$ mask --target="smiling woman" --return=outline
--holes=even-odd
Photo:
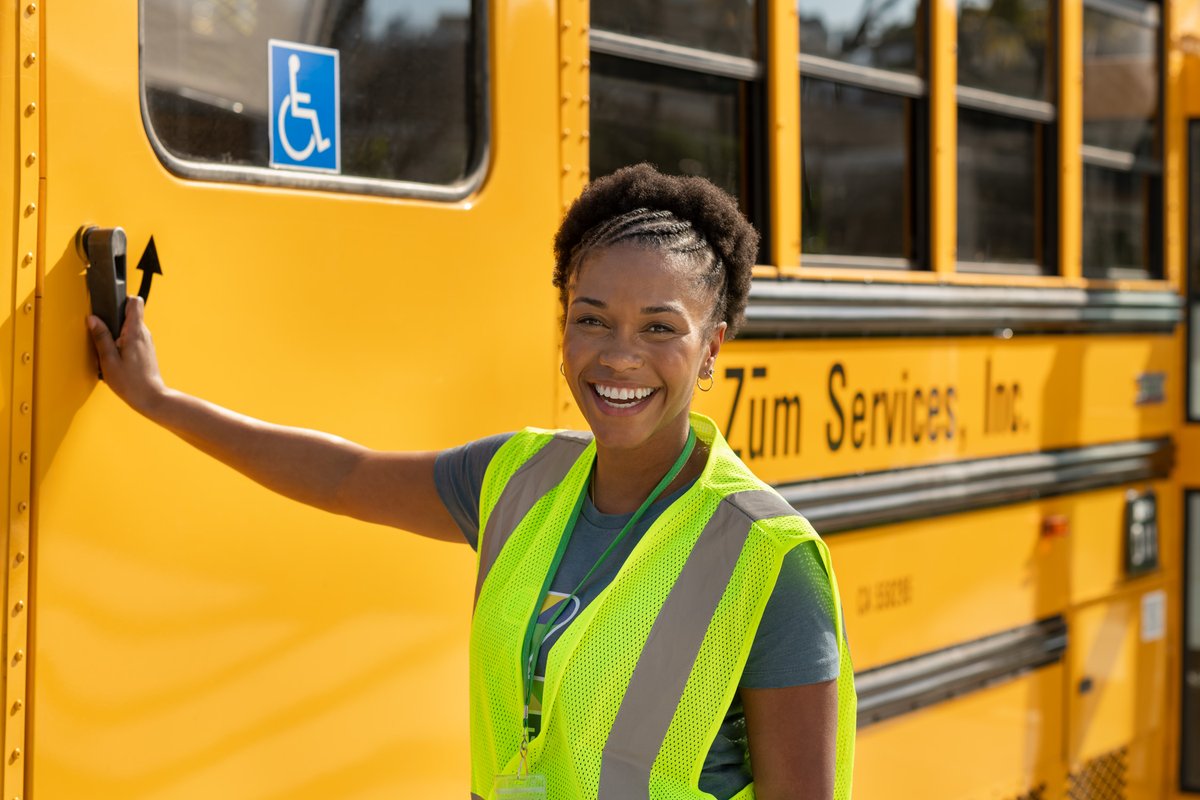
[[[88,320],[107,383],[142,414],[271,489],[317,507],[445,540],[467,542],[479,552],[471,642],[472,797],[585,798],[849,798],[857,702],[837,588],[827,548],[808,523],[738,459],[711,420],[690,411],[697,382],[711,376],[722,345],[742,323],[758,236],[729,196],[704,179],[667,177],[642,164],[595,181],[568,211],[555,240],[556,272],[563,312],[562,369],[591,433],[525,429],[438,452],[376,452],[328,435],[255,421],[164,386],[137,297],[115,344],[98,318]]]

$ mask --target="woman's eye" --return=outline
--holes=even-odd
[[[595,317],[587,316],[580,317],[575,320],[576,324],[584,326],[598,326],[603,324],[602,321]]]
[[[666,334],[673,333],[674,329],[669,325],[662,323],[654,323],[647,327],[650,333]]]

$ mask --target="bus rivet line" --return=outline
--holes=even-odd
[[[12,663],[14,666],[20,663],[24,658],[24,650],[17,650],[14,654],[12,658]]]
[[[19,459],[20,463],[25,464],[29,463],[30,459],[30,454],[27,452],[20,452]]]
[[[17,505],[17,509],[19,513],[25,513],[28,509],[28,503],[25,501],[20,501]]]
[[[26,106],[25,111],[26,115],[29,116],[33,115],[37,111],[37,106],[36,102],[31,102]]]
[[[23,308],[25,314],[30,314],[34,309],[32,303],[26,303]]]
[[[590,67],[590,59],[586,58],[581,61],[581,69],[586,69]]]
[[[27,55],[25,62],[25,66],[32,66],[36,62],[37,58],[36,53],[32,52]]]
[[[20,405],[20,410],[22,414],[28,414],[31,409],[29,402],[22,402]]]
[[[26,7],[26,12],[28,15],[32,15],[37,12],[37,7],[36,3],[29,3]]]
[[[27,165],[31,165],[35,163],[37,159],[37,155],[36,152],[30,152],[26,159]]]
[[[23,600],[18,600],[14,607],[12,614],[14,617],[20,614],[23,610],[25,605]]]
[[[570,173],[572,168],[570,164],[564,164],[563,168],[563,172],[564,174],[568,174]]]
[[[32,354],[28,352],[23,352],[21,358],[23,364],[29,365],[32,361]]]
[[[13,702],[11,709],[11,715],[15,715],[20,712],[23,708],[23,702],[19,699]]]
[[[26,207],[25,211],[26,215],[32,215],[36,210],[36,203],[29,203]]]
[[[14,558],[14,569],[20,565],[24,562],[25,558],[25,552],[18,552]]]
[[[562,23],[562,29],[565,31],[570,29],[572,24],[570,20],[564,20]]]
[[[24,257],[23,262],[24,265],[27,266],[33,263],[34,259],[34,252],[27,252]]]
[[[15,763],[20,759],[21,755],[21,751],[19,748],[15,748],[11,754],[10,753],[9,762],[10,764]]]

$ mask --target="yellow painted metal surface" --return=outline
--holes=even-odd
[[[1083,182],[1080,144],[1083,140],[1083,102],[1082,98],[1083,76],[1083,4],[1069,1],[1057,3],[1057,43],[1058,47],[1057,72],[1058,138],[1057,147],[1059,221],[1057,229],[1059,273],[1066,279],[1080,279],[1082,275],[1083,198],[1082,194]]]
[[[1162,797],[1169,780],[1165,770],[1169,758],[1163,747],[1168,716],[1164,699],[1175,673],[1168,672],[1168,652],[1166,636],[1148,629],[1143,608],[1148,599],[1166,589],[1162,583],[1125,591],[1104,600],[1075,610],[1069,618],[1072,643],[1068,655],[1068,766],[1076,774],[1094,759],[1125,749],[1127,799],[1138,800]]]
[[[721,423],[733,447],[762,478],[778,483],[931,463],[1170,435],[1180,415],[1175,344],[1166,336],[1031,337],[998,338],[782,341],[734,341],[721,350],[714,389],[699,399],[698,407]],[[1137,405],[1139,375],[1166,375],[1169,403]]]
[[[1064,727],[1062,694],[1064,669],[1056,664],[986,690],[964,696],[923,711],[878,723],[860,731],[857,743],[854,786],[857,800],[894,800],[898,798],[960,798],[964,800],[992,800],[1022,796],[1030,790],[1044,785],[1046,798],[1064,798],[1060,759]]]
[[[929,0],[929,60],[930,160],[930,270],[940,276],[955,273],[957,261],[957,5],[956,0]]]
[[[558,15],[549,3],[493,4],[490,12],[492,80],[491,161],[485,186],[463,202],[450,204],[190,181],[168,174],[148,143],[139,108],[137,3],[50,5],[46,10],[45,91],[60,100],[46,118],[45,284],[39,344],[37,440],[37,671],[31,777],[39,798],[198,798],[439,797],[460,795],[467,781],[466,641],[474,563],[470,548],[422,541],[407,534],[330,517],[272,496],[136,417],[98,383],[82,325],[88,302],[72,237],[83,222],[126,227],[133,264],[153,234],[165,272],[155,283],[147,314],[169,382],[250,414],[332,431],[380,448],[435,448],[527,424],[552,422],[556,355],[556,315],[549,246],[560,208],[559,129]]]
[[[35,321],[39,307],[40,274],[46,259],[42,239],[45,221],[44,158],[44,121],[46,110],[44,91],[45,44],[42,11],[36,3],[16,4],[16,49],[9,57],[15,59],[16,118],[16,162],[13,186],[15,251],[11,269],[11,294],[3,307],[11,337],[3,336],[5,370],[10,392],[6,398],[8,424],[6,459],[7,484],[4,617],[4,761],[2,790],[7,797],[20,797],[28,791],[28,734],[31,729],[29,682],[35,657],[30,619],[35,610],[32,592],[33,521],[35,514],[31,487],[35,353]]]
[[[799,16],[796,3],[775,2],[766,5],[767,24],[766,63],[769,101],[767,131],[770,153],[770,194],[772,238],[762,250],[769,254],[770,262],[783,274],[794,273],[800,262],[802,231],[801,223],[802,203],[800,80],[796,65],[799,48]]]
[[[857,671],[869,669],[1028,624],[1063,612],[1067,605],[1068,538],[1042,538],[1042,520],[1051,515],[1070,515],[1090,501],[1090,495],[1078,495],[885,526],[829,537]]]
[[[1173,571],[1177,568],[1180,541],[1177,533],[1181,528],[1180,497],[1176,487],[1168,481],[1158,481],[1131,487],[1124,487],[1088,494],[1089,502],[1078,505],[1070,517],[1071,531],[1070,535],[1071,565],[1069,580],[1071,604],[1080,605],[1095,601],[1123,590],[1128,586],[1140,586],[1146,582],[1154,583],[1162,580],[1162,572],[1157,572],[1134,581],[1126,577],[1124,563],[1125,553],[1124,516],[1127,491],[1154,491],[1158,505],[1160,548],[1163,558]]]

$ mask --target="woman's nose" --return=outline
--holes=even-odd
[[[618,338],[612,341],[602,352],[599,359],[601,364],[615,371],[624,371],[638,368],[644,363],[644,359],[635,346]]]

